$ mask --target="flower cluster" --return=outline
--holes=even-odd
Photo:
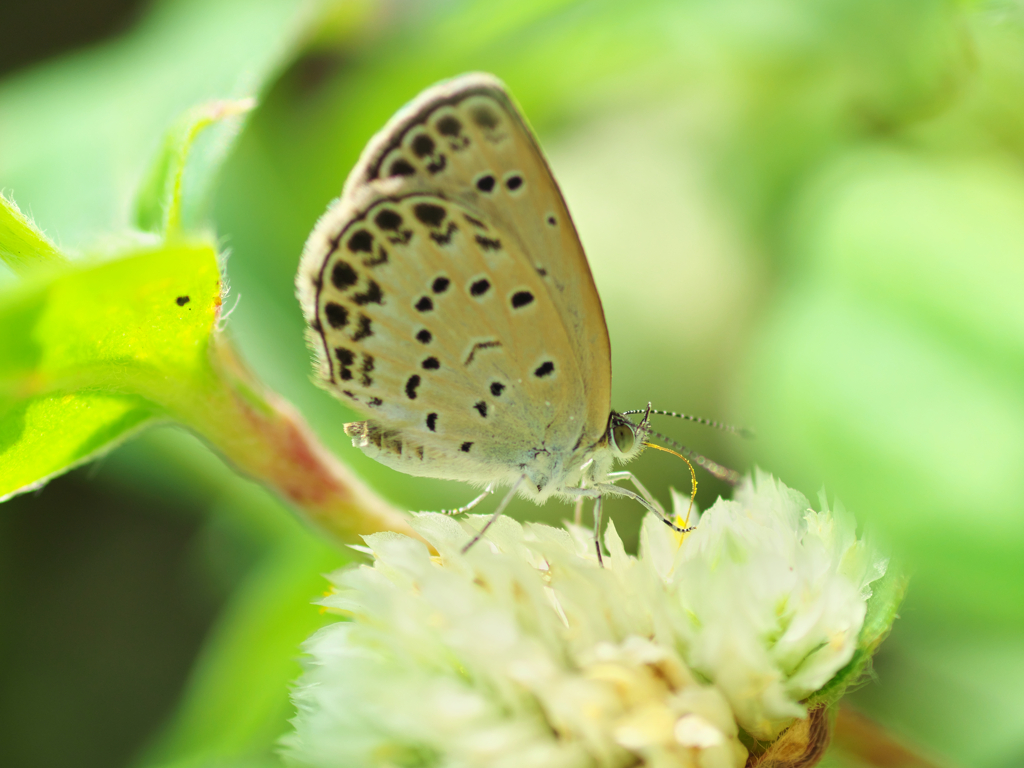
[[[607,527],[603,568],[597,561],[589,533],[570,526],[566,530],[499,519],[482,543],[462,555],[474,518],[461,524],[442,515],[420,514],[413,526],[438,551],[433,557],[421,542],[388,532],[367,537],[374,565],[342,570],[331,577],[336,589],[322,604],[352,619],[328,626],[307,641],[307,670],[297,685],[295,731],[285,739],[285,755],[293,764],[308,766],[486,766],[490,768],[629,766],[736,768],[745,764],[751,743],[770,741],[807,712],[801,701],[828,682],[854,656],[872,581],[884,573],[885,563],[870,553],[843,515],[809,510],[806,499],[767,476],[743,484],[732,501],[718,501],[701,519],[696,531],[682,538],[651,515],[642,522],[640,556],[627,555],[613,525]]]

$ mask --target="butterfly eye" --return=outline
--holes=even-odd
[[[625,454],[629,453],[632,449],[635,441],[635,436],[631,427],[625,424],[620,424],[613,427],[611,431],[611,435],[614,446],[620,453]]]

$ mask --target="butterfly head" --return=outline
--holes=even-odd
[[[649,419],[651,409],[649,405],[639,423],[635,423],[626,417],[613,411],[610,415],[607,436],[609,444],[616,459],[623,462],[628,461],[637,456],[643,449],[651,430]]]

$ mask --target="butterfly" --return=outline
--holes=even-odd
[[[637,422],[612,410],[610,344],[601,302],[579,238],[560,191],[531,129],[501,82],[491,75],[473,72],[430,87],[399,111],[368,144],[338,197],[320,219],[305,244],[296,286],[325,387],[369,418],[344,426],[354,445],[375,460],[410,475],[466,481],[487,486],[481,495],[454,513],[469,510],[499,486],[511,487],[487,524],[465,547],[473,545],[518,492],[540,503],[551,497],[594,500],[595,529],[599,529],[602,496],[629,496],[682,532],[630,472],[613,471],[614,463],[630,461],[649,443],[651,406]],[[632,480],[637,492],[617,485]]]

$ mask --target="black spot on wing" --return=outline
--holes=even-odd
[[[506,385],[501,382],[495,381],[490,384],[490,391],[493,396],[497,397],[501,395],[504,390]]]
[[[506,187],[511,191],[517,191],[523,184],[523,180],[521,176],[517,174],[508,177],[505,181]]]
[[[355,360],[355,354],[350,350],[340,347],[335,349],[335,354],[339,363],[340,369],[340,378],[345,381],[351,380],[353,376],[351,368]]]
[[[427,427],[431,432],[436,432],[436,426],[438,415],[435,411],[427,415],[426,422]]]
[[[347,241],[347,249],[353,253],[363,252],[368,253],[372,253],[373,247],[373,237],[371,233],[365,229],[356,231]]]
[[[444,207],[431,203],[419,203],[414,206],[414,214],[419,221],[431,229],[430,238],[440,245],[446,245],[451,242],[452,236],[459,230],[455,222],[450,220],[445,224],[447,212]]]
[[[436,145],[434,141],[429,135],[422,133],[413,138],[411,145],[415,155],[421,159],[427,161],[427,170],[434,175],[446,167],[446,156],[442,153],[437,151]]]
[[[373,383],[373,378],[369,375],[374,369],[374,357],[363,353],[362,357],[361,374],[361,384],[365,387],[370,387]]]
[[[328,322],[331,327],[337,329],[343,328],[348,323],[349,313],[347,309],[343,306],[334,302],[328,302],[325,307],[325,313]]]
[[[370,303],[383,304],[383,294],[380,287],[376,282],[371,280],[368,285],[366,291],[362,293],[353,294],[353,301],[358,305],[363,306]]]
[[[439,134],[446,140],[449,147],[453,151],[458,152],[468,147],[471,142],[469,137],[463,133],[463,125],[457,118],[452,115],[445,115],[436,122],[435,127]]]
[[[430,238],[440,245],[446,245],[450,243],[454,234],[458,231],[457,225],[453,222],[449,220],[444,231],[435,231],[430,233]]]
[[[360,229],[351,235],[346,244],[349,251],[354,254],[367,254],[361,257],[361,263],[367,267],[373,267],[388,261],[388,253],[381,245],[375,242],[373,234],[365,229]]]
[[[411,239],[414,233],[410,228],[402,229],[403,218],[398,212],[388,208],[384,208],[375,216],[374,220],[378,227],[380,227],[388,241],[393,244],[407,244]]]
[[[465,367],[469,365],[473,362],[478,351],[502,347],[501,342],[496,340],[475,343],[471,349],[464,363]]]
[[[444,293],[448,288],[450,284],[450,280],[446,277],[442,276],[435,279],[432,284],[432,291],[436,294]]]
[[[486,401],[479,401],[472,406],[477,410],[481,417],[487,418],[488,408]]]
[[[413,374],[407,381],[405,387],[405,393],[409,399],[416,399],[417,395],[417,388],[420,386],[421,378],[418,374]]]
[[[543,378],[552,374],[555,370],[555,364],[551,361],[547,361],[542,364],[534,371],[534,375],[538,378]]]
[[[374,220],[378,227],[384,230],[397,230],[400,226],[403,220],[400,214],[393,210],[386,208],[380,211],[376,216]]]
[[[434,305],[432,299],[426,296],[423,296],[418,300],[414,306],[420,312],[427,312],[433,310]]]
[[[423,369],[428,370],[438,370],[440,366],[439,360],[435,357],[428,357],[421,364]]]
[[[483,250],[500,250],[502,246],[500,240],[496,238],[489,238],[482,236],[484,235],[477,234],[474,239]]]
[[[387,174],[392,177],[397,176],[410,176],[415,175],[416,171],[413,165],[403,158],[397,158],[391,165]]]
[[[432,340],[433,337],[430,331],[426,329],[422,329],[416,333],[416,339],[423,344],[429,344]]]
[[[486,294],[491,287],[490,280],[483,278],[473,282],[470,286],[470,294],[475,297],[480,297]]]
[[[436,124],[436,128],[441,135],[450,137],[459,135],[462,128],[461,122],[453,116],[448,115],[441,118]]]
[[[414,206],[414,214],[421,223],[434,228],[439,227],[441,223],[445,218],[447,214],[446,209],[436,204],[426,203],[419,203]]]
[[[463,452],[469,453],[470,450],[473,444],[472,442],[463,442],[460,447],[460,450]]]
[[[497,115],[492,108],[484,105],[478,105],[472,109],[471,116],[475,123],[486,130],[492,130],[498,126],[500,121]]]
[[[528,305],[534,301],[534,297],[532,293],[524,290],[525,291],[519,291],[514,294],[511,299],[511,305],[515,310]]]
[[[435,143],[427,134],[422,134],[415,137],[412,142],[412,147],[414,152],[418,157],[423,158],[427,157],[433,153],[435,149]]]
[[[358,319],[358,325],[356,331],[351,337],[353,341],[359,341],[373,335],[372,324],[371,319],[360,312]]]
[[[346,290],[358,282],[358,276],[354,269],[346,262],[338,260],[332,269],[331,278],[333,285],[339,290]]]
[[[488,174],[476,179],[475,186],[480,192],[489,193],[493,191],[496,183],[495,176]]]
[[[190,302],[190,297],[186,295],[184,296],[180,296],[176,298],[176,304],[180,307]]]

